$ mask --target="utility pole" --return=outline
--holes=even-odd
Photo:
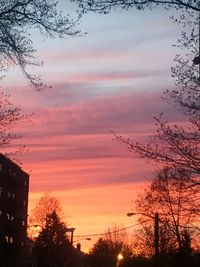
[[[159,216],[158,212],[156,212],[154,218],[154,238],[155,254],[155,267],[158,267],[159,251]]]
[[[67,228],[67,232],[70,232],[71,233],[70,240],[71,245],[73,245],[73,235],[76,228],[72,228],[74,227],[70,228]]]
[[[159,213],[157,212],[155,212],[154,217],[151,217],[146,215],[142,213],[138,213],[130,212],[126,214],[128,215],[126,216],[130,217],[134,215],[140,214],[154,219],[154,257],[155,267],[158,267],[159,266],[158,261],[159,263]]]

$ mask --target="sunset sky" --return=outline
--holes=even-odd
[[[177,40],[179,29],[169,18],[170,13],[160,8],[152,10],[138,11],[134,9],[127,11],[116,10],[108,15],[89,14],[83,17],[79,27],[85,35],[78,37],[63,40],[51,39],[46,40],[37,33],[33,31],[33,40],[39,57],[44,63],[43,67],[35,69],[52,88],[37,92],[27,84],[25,79],[17,68],[10,70],[2,82],[2,89],[10,93],[13,103],[21,107],[24,112],[30,113],[34,112],[34,116],[27,122],[16,129],[23,137],[20,142],[27,145],[29,152],[19,156],[23,163],[23,169],[30,173],[29,213],[44,192],[51,192],[60,199],[65,213],[67,223],[71,227],[76,227],[75,236],[105,232],[107,228],[116,225],[128,226],[135,223],[135,219],[126,217],[126,213],[134,209],[134,200],[136,196],[152,178],[157,166],[148,164],[137,156],[129,152],[127,148],[115,141],[111,131],[135,140],[144,140],[155,132],[153,117],[162,111],[168,120],[179,121],[178,117],[171,106],[161,100],[162,93],[165,89],[169,89],[174,85],[170,74],[170,67],[173,63],[173,58],[178,50],[172,46]],[[82,244],[86,247],[92,245],[94,239],[88,244]],[[71,4],[69,12],[75,8]]]

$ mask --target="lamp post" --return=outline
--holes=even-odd
[[[120,263],[124,258],[123,254],[120,252],[119,254],[118,252],[117,259],[117,263],[116,267],[118,267]]]
[[[136,215],[143,215],[148,217],[153,218],[154,222],[154,249],[155,263],[155,267],[158,267],[158,263],[159,249],[159,213],[157,212],[155,212],[154,217],[152,217],[142,213],[130,213],[132,212],[126,214],[128,215],[126,216],[130,217]]]

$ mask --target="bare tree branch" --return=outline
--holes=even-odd
[[[46,37],[57,37],[61,38],[67,36],[76,36],[81,32],[75,29],[80,17],[74,20],[69,15],[65,16],[59,10],[57,1],[53,0],[12,0],[8,1],[4,0],[0,0],[0,68],[2,69],[12,64],[19,66],[25,76],[32,86],[38,89],[40,89],[45,86],[42,81],[39,75],[34,75],[27,70],[27,67],[32,66],[40,66],[42,63],[35,60],[35,51],[30,35],[30,28],[36,28]]]
[[[109,13],[112,9],[116,8],[129,9],[135,7],[140,10],[145,8],[149,8],[151,9],[159,5],[161,5],[168,9],[169,8],[173,7],[177,9],[184,8],[200,12],[200,6],[198,2],[199,1],[193,0],[108,0],[104,1],[94,0],[70,0],[73,2],[77,2],[79,5],[79,7],[83,13],[88,11],[92,11],[102,13]]]

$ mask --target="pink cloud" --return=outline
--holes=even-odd
[[[54,50],[55,51],[50,51],[44,50],[46,51],[42,51],[42,54],[44,59],[55,63],[56,60],[58,62],[75,61],[73,60],[78,61],[82,60],[87,61],[93,60],[91,61],[102,60],[113,60],[126,59],[130,57],[130,55],[121,51],[113,51],[109,50],[109,51],[104,50],[100,50],[96,51],[97,50],[87,51],[78,51],[78,53],[73,51],[70,53],[63,54],[63,51],[61,52]],[[137,55],[134,57],[138,57]]]
[[[67,75],[67,80],[70,82],[97,82],[106,81],[127,80],[139,78],[143,78],[153,76],[162,75],[163,71],[115,71],[111,72],[105,71],[107,72],[100,71],[102,72],[96,73],[95,72],[88,74],[89,73],[84,73],[71,75]]]
[[[48,136],[81,135],[110,133],[111,129],[119,133],[126,133],[138,134],[136,135],[151,133],[155,130],[153,116],[158,115],[162,112],[164,112],[166,118],[170,121],[177,122],[182,120],[181,116],[167,103],[161,100],[161,96],[160,92],[152,91],[142,93],[138,92],[132,93],[127,92],[104,96],[96,98],[95,96],[83,99],[75,103],[62,100],[55,106],[40,107],[40,108],[33,118],[29,128],[24,128],[20,129],[27,138],[36,137],[43,137],[48,138]]]

